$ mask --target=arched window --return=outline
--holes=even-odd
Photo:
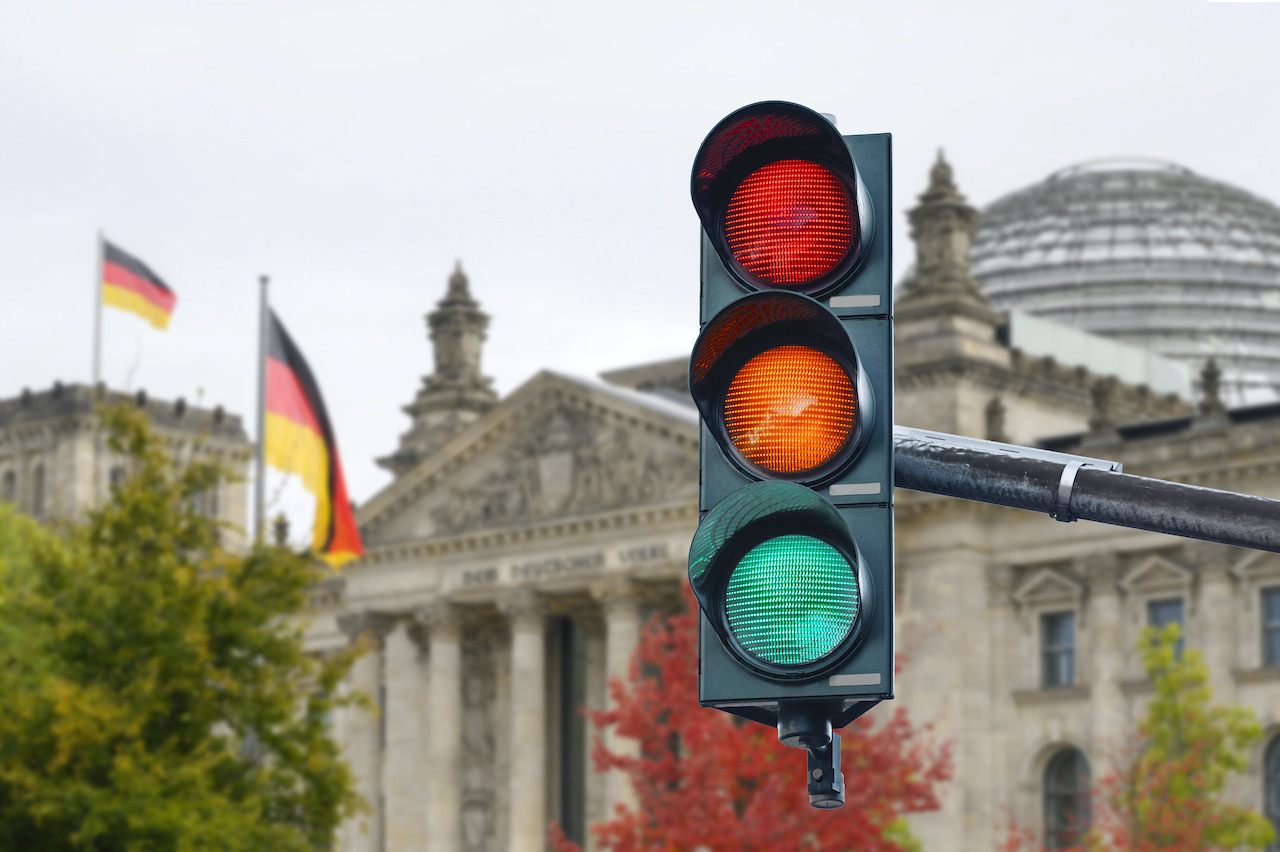
[[[1280,735],[1272,739],[1267,748],[1264,761],[1264,806],[1265,814],[1275,828],[1278,839],[1280,836]],[[1268,852],[1280,852],[1280,839],[1268,846]]]
[[[45,471],[43,465],[37,465],[34,471],[33,477],[32,496],[32,514],[38,517],[43,515],[45,511]]]
[[[1078,749],[1068,748],[1057,752],[1048,763],[1044,776],[1044,807],[1045,849],[1055,850],[1081,846],[1083,836],[1090,826],[1090,774],[1087,759]]]

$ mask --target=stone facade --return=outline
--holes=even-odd
[[[379,803],[376,816],[344,828],[342,850],[541,850],[549,818],[577,827],[599,820],[632,795],[623,778],[590,780],[588,733],[578,708],[604,709],[608,678],[625,676],[643,617],[655,608],[670,606],[679,590],[689,540],[697,522],[697,422],[694,410],[633,390],[541,372],[360,509],[367,556],[342,572],[340,597],[318,603],[308,636],[314,648],[336,647],[358,633],[373,633],[377,649],[362,659],[350,684],[379,699],[380,717],[352,710],[336,723],[368,801]]]
[[[336,724],[375,816],[345,827],[340,848],[349,852],[532,852],[543,849],[547,824],[555,819],[577,834],[633,795],[622,778],[593,778],[577,706],[604,707],[608,678],[624,676],[644,617],[674,600],[685,580],[687,547],[697,522],[698,418],[683,392],[686,363],[680,359],[609,373],[602,382],[544,372],[482,411],[464,407],[469,423],[443,437],[359,511],[368,553],[318,596],[308,638],[317,651],[371,632],[378,646],[353,672],[350,684],[378,698],[381,716],[350,712]],[[1062,524],[1047,517],[926,494],[897,494],[897,642],[906,659],[895,702],[954,745],[956,779],[944,788],[941,810],[911,820],[926,850],[976,852],[993,849],[1009,819],[1044,830],[1045,775],[1057,755],[1080,753],[1095,779],[1127,737],[1149,691],[1132,646],[1155,610],[1180,613],[1189,645],[1201,649],[1210,663],[1216,700],[1252,706],[1269,732],[1232,795],[1262,807],[1264,749],[1280,731],[1280,660],[1265,653],[1263,594],[1280,586],[1280,557],[1089,523]],[[1210,395],[1198,406],[1047,359],[1028,357],[1002,343],[1003,316],[990,307],[969,272],[968,253],[976,218],[941,157],[910,219],[920,261],[898,298],[895,423],[1121,460],[1128,472],[1280,498],[1280,407],[1227,411]],[[436,339],[437,372],[458,358]],[[1048,625],[1070,626],[1069,642],[1049,638]]]
[[[247,513],[245,477],[252,450],[239,416],[228,414],[219,407],[212,410],[189,406],[182,399],[172,402],[149,399],[144,390],[130,396],[84,385],[56,383],[51,389],[34,392],[25,389],[18,397],[0,401],[0,501],[12,502],[23,511],[43,519],[71,519],[107,497],[112,482],[125,474],[127,461],[110,450],[95,411],[99,404],[128,404],[144,409],[167,451],[181,464],[194,458],[216,459],[232,473],[234,481],[224,482],[203,496],[200,510],[227,523],[224,542],[233,547],[244,541],[243,523]]]

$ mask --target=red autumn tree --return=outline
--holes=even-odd
[[[1075,849],[1096,852],[1205,852],[1266,848],[1275,836],[1268,821],[1254,810],[1226,801],[1221,797],[1230,774],[1246,769],[1248,748],[1261,737],[1261,729],[1248,708],[1212,706],[1206,666],[1197,650],[1176,651],[1181,629],[1172,623],[1162,631],[1144,630],[1137,647],[1154,690],[1133,741],[1120,749],[1115,762],[1121,767],[1101,779],[1093,791],[1092,822]],[[1015,828],[1001,848],[1003,852],[1042,848],[1031,831]]]
[[[615,852],[691,852],[698,849],[726,852],[785,849],[897,852],[917,846],[906,825],[905,814],[937,808],[936,788],[950,773],[949,747],[929,745],[901,707],[875,711],[842,730],[841,762],[848,802],[839,810],[823,811],[810,807],[806,790],[806,753],[780,744],[774,729],[697,705],[697,607],[687,594],[685,610],[672,616],[655,615],[643,626],[627,683],[611,682],[612,710],[590,714],[593,725],[639,741],[639,757],[613,753],[598,740],[592,754],[598,771],[622,771],[629,777],[638,797],[638,810],[620,806],[611,819],[591,828],[602,847]],[[555,826],[551,835],[556,852],[578,850]]]

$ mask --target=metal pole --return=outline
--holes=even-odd
[[[105,403],[105,392],[100,397],[101,370],[103,288],[105,284],[105,240],[102,230],[98,229],[97,236],[94,281],[95,304],[94,321],[94,334],[92,360],[92,382],[90,393],[95,405],[94,419],[95,425],[92,436],[93,457],[92,462],[92,497],[90,503],[91,507],[96,508],[102,500],[101,483],[102,432],[97,419],[96,405]]]
[[[1088,520],[1241,547],[1280,553],[1280,501],[1126,474],[1114,462],[895,426],[895,484],[899,487],[1049,514],[1060,521]]]
[[[256,432],[257,436],[256,469],[255,473],[254,542],[260,544],[264,541],[265,529],[265,482],[266,379],[267,351],[269,328],[268,276],[264,275],[260,278],[259,354],[258,373],[257,418]]]
[[[92,383],[95,391],[101,380],[102,311],[102,301],[104,282],[104,236],[100,229],[97,235],[96,262],[94,274],[95,307],[94,322],[94,334],[92,372]]]

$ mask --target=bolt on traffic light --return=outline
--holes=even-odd
[[[841,136],[829,119],[795,103],[765,102],[739,109],[716,125],[697,152],[691,194],[702,225],[700,334],[690,360],[690,389],[702,418],[700,498],[701,520],[690,551],[690,580],[701,611],[699,703],[777,727],[783,743],[808,749],[819,774],[811,776],[810,797],[816,807],[837,807],[844,801],[836,737],[832,733],[893,693],[893,513],[891,220],[890,135]]]

